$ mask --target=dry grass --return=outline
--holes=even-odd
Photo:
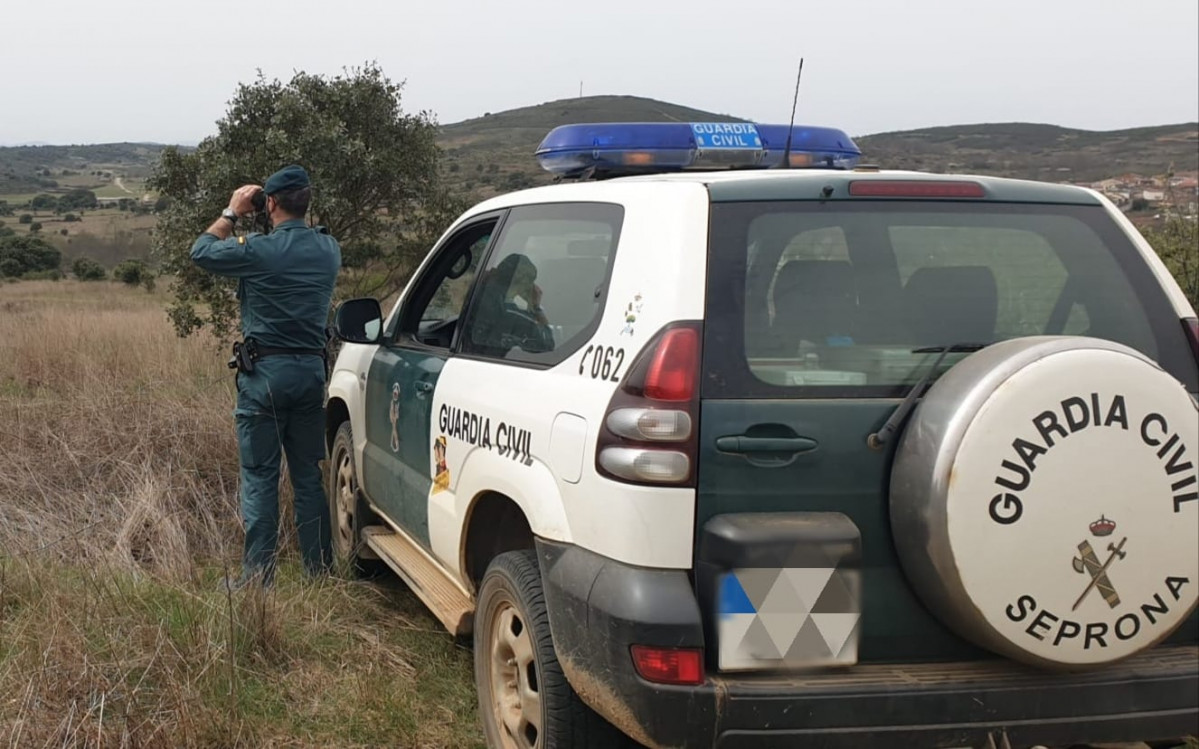
[[[35,282],[0,286],[0,440],[9,447],[0,476],[0,538],[9,552],[26,553],[37,548],[42,558],[103,561],[174,577],[192,577],[192,560],[225,554],[220,542],[236,530],[233,499],[236,495],[237,465],[230,415],[233,390],[219,353],[209,341],[176,339],[154,297],[106,283]]]
[[[105,283],[32,282],[0,285],[0,617],[0,746],[478,746],[470,654],[443,634],[411,594],[401,588],[338,581],[304,582],[288,547],[275,591],[227,595],[218,583],[227,570],[235,573],[241,537],[236,515],[237,461],[231,418],[233,391],[224,353],[204,338],[180,340],[172,333],[159,297]]]

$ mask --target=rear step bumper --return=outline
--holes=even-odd
[[[837,749],[844,747],[1003,747],[1005,737],[1011,747],[1173,739],[1199,731],[1199,646],[1161,647],[1101,671],[1067,674],[1041,672],[1003,660],[899,665],[868,664],[835,673],[725,677],[713,674],[699,687],[664,686],[644,681],[634,671],[629,649],[632,644],[702,648],[704,642],[700,611],[687,572],[631,567],[574,546],[539,540],[537,545],[554,645],[565,673],[583,700],[632,737],[651,747],[716,746],[725,749],[773,746]]]

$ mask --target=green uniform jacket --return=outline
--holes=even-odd
[[[270,235],[253,234],[221,240],[209,233],[202,234],[192,246],[190,257],[199,267],[218,275],[239,279],[237,294],[240,304],[243,337],[268,347],[322,349],[326,344],[325,330],[334,287],[341,263],[341,252],[337,241],[323,229],[311,229],[300,218],[281,222]]]

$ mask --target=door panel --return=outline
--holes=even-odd
[[[502,214],[494,213],[479,217],[447,239],[411,286],[370,365],[365,396],[366,444],[363,455],[363,490],[380,512],[427,548],[431,547],[428,514],[435,462],[430,439],[434,393],[443,368],[450,354],[460,317],[473,291],[474,283]]]
[[[944,628],[916,599],[905,580],[890,535],[887,493],[894,442],[884,452],[867,449],[865,437],[879,428],[897,404],[892,400],[744,400],[704,400],[701,407],[697,511],[697,531],[716,514],[751,512],[839,512],[849,517],[861,532],[863,605],[859,657],[864,661],[976,657],[979,651]],[[795,445],[782,444],[779,451],[730,452],[718,445],[723,438],[759,434],[781,441],[777,435],[794,434]],[[806,438],[816,443],[814,450],[799,444],[797,438]]]
[[[423,544],[429,545],[427,498],[431,487],[429,430],[433,392],[446,358],[445,351],[401,347],[381,347],[371,363],[366,394],[367,443],[364,453],[363,473],[366,486],[371,488],[370,498],[390,518]]]

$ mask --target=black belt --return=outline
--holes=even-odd
[[[325,356],[325,350],[321,348],[285,348],[277,347],[257,346],[254,350],[254,354],[255,358],[261,358],[270,356],[287,355],[300,355]]]

